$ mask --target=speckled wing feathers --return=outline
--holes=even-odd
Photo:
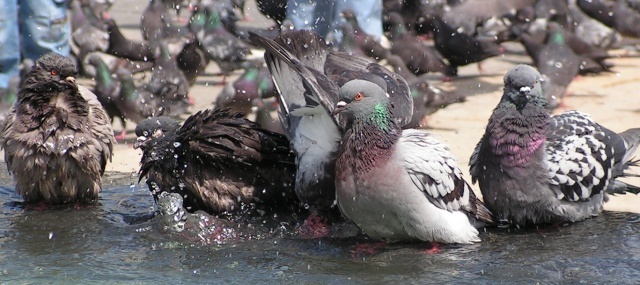
[[[547,143],[545,148],[549,170],[549,183],[558,186],[561,192],[557,193],[558,198],[575,201],[588,199],[594,195],[602,192],[607,188],[609,181],[612,177],[612,169],[615,162],[613,158],[616,146],[612,144],[614,138],[618,138],[619,143],[623,143],[616,134],[611,135],[606,133],[604,128],[597,124],[588,115],[575,111],[571,111],[552,117],[552,121],[547,130]]]
[[[402,151],[408,155],[403,156],[406,169],[415,187],[423,192],[430,202],[440,208],[451,212],[461,210],[465,211],[473,217],[485,222],[492,222],[491,213],[479,202],[470,186],[464,179],[455,159],[446,145],[439,142],[433,137],[427,133],[419,130],[404,130],[400,142],[406,149]]]

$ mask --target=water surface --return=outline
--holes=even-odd
[[[195,226],[182,232],[168,230],[162,216],[155,216],[156,208],[146,186],[136,184],[132,174],[108,173],[99,205],[81,208],[45,209],[25,209],[12,188],[12,181],[3,164],[0,174],[0,282],[9,284],[74,283],[178,284],[182,283],[205,284],[422,284],[441,283],[472,284],[595,283],[638,284],[640,280],[640,214],[606,213],[596,218],[559,229],[519,231],[490,230],[481,235],[482,243],[465,246],[440,246],[438,253],[427,253],[428,246],[424,244],[407,244],[391,245],[372,254],[354,254],[357,244],[370,244],[363,238],[330,239],[305,239],[293,234],[296,226],[290,219],[269,217],[252,219],[241,225],[196,216]],[[223,230],[229,230],[228,238],[221,241],[209,238]]]

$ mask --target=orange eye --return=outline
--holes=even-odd
[[[356,93],[353,99],[353,100],[358,101],[362,100],[365,96],[364,93],[360,92],[359,92],[357,93]]]
[[[57,70],[53,69],[51,71],[51,75],[54,76],[56,76],[58,74]]]

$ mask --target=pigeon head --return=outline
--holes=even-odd
[[[137,139],[134,145],[134,148],[140,148],[144,150],[149,142],[153,139],[159,138],[165,135],[165,134],[175,132],[179,127],[179,122],[168,117],[161,116],[142,120],[136,127],[135,132]]]
[[[75,81],[75,77],[77,73],[77,69],[73,60],[69,57],[65,57],[56,53],[48,53],[38,59],[27,74],[25,80],[24,88],[34,92],[59,92],[67,90],[77,90],[77,86]]]
[[[521,109],[529,103],[534,103],[538,105],[546,105],[546,100],[543,94],[541,86],[542,77],[538,71],[529,65],[520,64],[508,71],[504,78],[504,91],[502,99],[502,102],[508,102],[514,104],[519,109]]]
[[[339,100],[333,113],[342,113],[346,115],[348,119],[348,125],[352,125],[355,120],[373,121],[380,129],[388,129],[393,121],[389,106],[389,98],[385,90],[376,83],[360,79],[354,79],[344,84],[339,91]]]

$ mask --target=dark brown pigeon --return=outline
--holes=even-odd
[[[206,110],[189,117],[181,127],[174,121],[168,117],[152,118],[140,122],[136,129],[138,139],[135,146],[140,148],[143,152],[140,171],[140,179],[147,178],[147,183],[155,198],[162,192],[178,192],[184,199],[185,206],[189,211],[204,210],[213,214],[219,214],[226,211],[241,211],[243,207],[254,203],[266,206],[266,210],[280,210],[297,205],[293,186],[295,175],[295,156],[289,147],[289,142],[284,135],[276,134],[262,129],[256,124],[242,117],[241,113],[230,113],[226,110]]]
[[[473,63],[480,62],[485,59],[502,54],[503,50],[500,46],[491,41],[474,38],[464,33],[460,33],[443,21],[441,17],[434,15],[429,17],[429,21],[434,37],[435,47],[441,55],[447,59],[451,67],[455,69],[458,67]],[[480,64],[477,68],[481,69]]]
[[[107,161],[111,160],[113,147],[115,141],[108,117],[95,95],[85,88],[76,84],[75,77],[77,69],[72,59],[52,52],[38,59],[26,77],[24,84],[18,95],[18,100],[13,111],[7,118],[3,130],[2,143],[5,153],[5,159],[9,170],[16,178],[16,191],[28,202],[43,202],[51,204],[78,203],[88,204],[97,202],[102,183],[101,177],[104,173]]]

